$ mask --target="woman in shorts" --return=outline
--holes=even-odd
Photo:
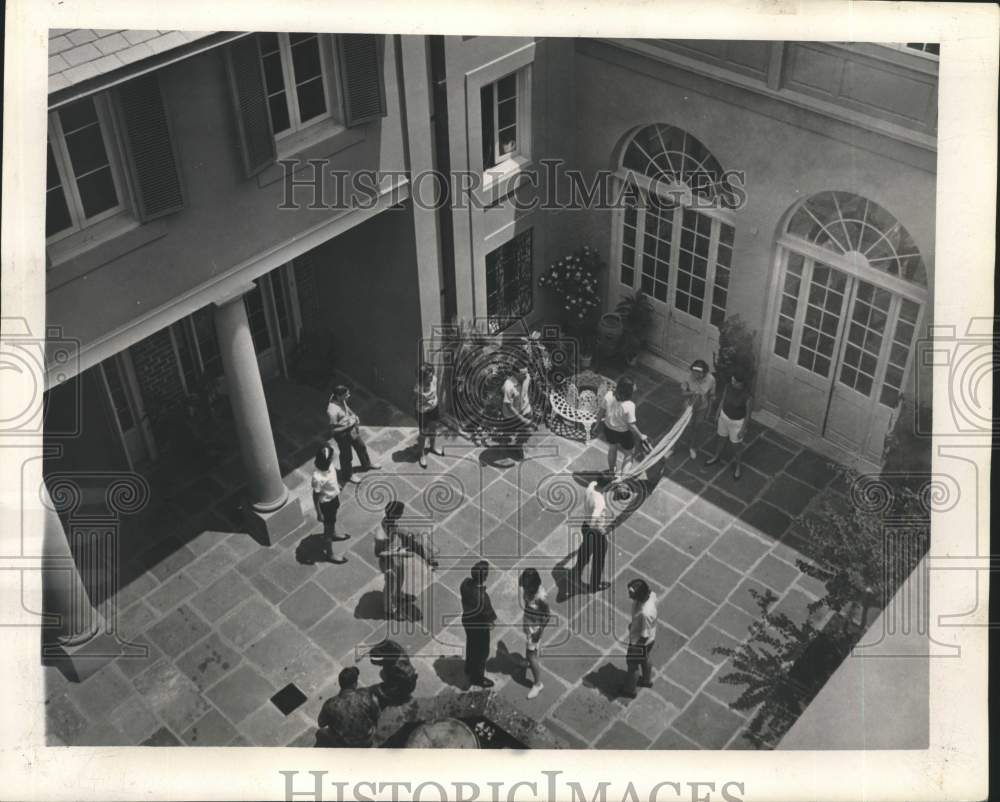
[[[541,692],[543,686],[538,658],[541,636],[550,618],[550,614],[545,592],[541,585],[541,577],[535,568],[526,568],[520,575],[519,583],[522,593],[522,604],[524,611],[523,626],[526,638],[525,657],[534,681],[526,698],[533,699]]]
[[[618,382],[614,390],[609,390],[599,404],[597,423],[603,423],[605,435],[609,444],[608,455],[608,473],[618,476],[618,453],[621,448],[625,453],[621,469],[623,473],[627,463],[632,459],[640,460],[639,450],[649,439],[637,428],[635,403],[631,400],[635,390],[635,385],[632,379],[623,376]]]

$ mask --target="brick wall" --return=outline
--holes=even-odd
[[[131,356],[147,413],[152,417],[156,417],[157,410],[178,403],[184,396],[184,389],[181,383],[178,367],[168,330],[163,329],[131,347]]]

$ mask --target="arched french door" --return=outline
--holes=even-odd
[[[761,399],[764,408],[803,429],[873,461],[880,462],[886,432],[910,379],[912,354],[928,301],[926,265],[910,234],[890,213],[868,199],[845,192],[824,192],[807,199],[793,215],[779,240],[777,286],[769,306],[768,335],[764,342],[766,361],[766,387]]]
[[[683,367],[698,358],[709,360],[718,346],[718,326],[726,316],[735,234],[729,211],[736,202],[719,162],[702,143],[682,129],[666,124],[651,124],[641,129],[627,142],[617,174],[620,203],[615,219],[610,294],[614,304],[621,296],[641,290],[651,301],[654,309],[654,325],[648,341],[648,350]]]

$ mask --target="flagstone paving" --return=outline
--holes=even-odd
[[[54,668],[46,666],[48,738],[52,744],[310,745],[322,700],[336,692],[338,670],[358,662],[362,683],[377,683],[377,671],[363,656],[366,647],[389,635],[409,649],[419,676],[416,697],[464,689],[458,586],[476,560],[486,557],[493,567],[487,586],[499,615],[487,668],[503,700],[546,726],[567,747],[638,749],[745,748],[746,714],[729,709],[741,689],[718,681],[733,668],[714,648],[740,644],[758,611],[747,589],[769,589],[782,599],[778,608],[803,621],[822,587],[799,570],[793,521],[834,480],[834,468],[823,458],[756,424],[749,431],[743,478],[734,482],[728,465],[708,467],[679,450],[632,499],[610,501],[616,517],[605,571],[612,587],[595,595],[567,588],[566,573],[578,544],[584,487],[606,463],[603,442],[579,443],[541,429],[528,444],[525,460],[503,468],[495,450],[478,448],[457,435],[441,438],[445,457],[430,456],[426,471],[415,464],[413,420],[358,387],[354,395],[370,449],[384,467],[344,490],[337,530],[351,538],[335,545],[346,565],[300,564],[304,539],[322,528],[311,518],[310,458],[325,421],[323,396],[314,390],[278,382],[268,387],[269,404],[289,489],[301,502],[308,519],[296,532],[267,547],[239,531],[237,456],[200,475],[163,468],[150,511],[122,524],[123,587],[116,596],[118,634],[149,649],[146,658],[118,657],[81,683],[68,681]],[[416,558],[407,562],[410,621],[385,623],[373,538],[385,503],[394,497],[407,503],[407,523],[430,532],[441,559],[435,571]],[[659,595],[659,629],[653,654],[654,684],[630,701],[621,697],[629,606],[624,585],[641,575]],[[536,699],[527,700],[517,576],[528,565],[540,571],[556,618],[546,632],[542,653],[545,688]],[[641,367],[639,423],[654,439],[663,434],[681,412],[675,383]],[[303,705],[286,717],[268,699],[290,682],[308,696]],[[157,489],[184,476],[185,485],[157,495]]]

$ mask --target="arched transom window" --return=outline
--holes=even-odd
[[[735,207],[737,198],[724,180],[723,170],[719,162],[701,142],[683,129],[663,123],[656,123],[645,126],[632,138],[623,155],[622,167],[644,176],[655,183],[686,185],[694,195],[719,202],[723,208]]]
[[[843,256],[856,259],[860,257],[873,268],[923,287],[927,286],[926,268],[923,258],[909,233],[891,214],[877,204],[863,197],[846,192],[828,191],[810,197],[791,218],[787,229],[788,233]]]
[[[678,127],[656,122],[639,129],[624,148],[618,176],[626,187],[631,186],[614,218],[618,269],[610,290],[618,297],[641,291],[650,301],[654,311],[653,327],[644,344],[653,352],[682,366],[713,351],[718,329],[727,316],[730,286],[735,267],[735,227],[729,199],[732,189],[719,162],[698,139]]]

